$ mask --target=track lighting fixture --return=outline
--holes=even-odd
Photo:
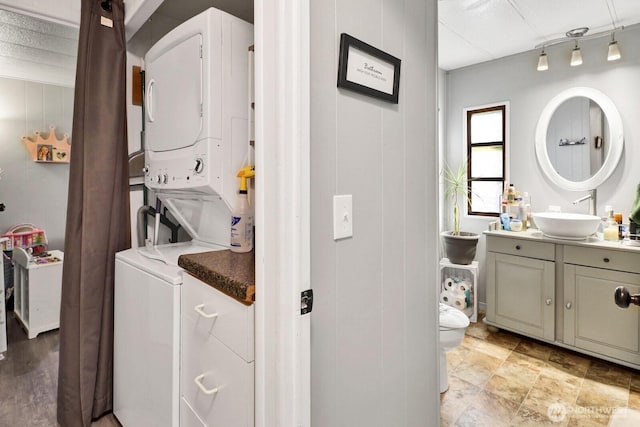
[[[549,63],[547,55],[545,51],[547,47],[573,40],[575,44],[571,53],[570,66],[574,67],[581,65],[583,61],[581,49],[579,45],[579,40],[585,40],[611,35],[611,40],[608,47],[607,61],[614,61],[621,58],[621,54],[618,43],[615,38],[615,32],[625,30],[625,26],[616,27],[611,30],[599,32],[594,34],[586,35],[589,29],[588,27],[581,27],[570,30],[565,33],[565,37],[549,40],[534,47],[537,49],[542,48],[541,54],[539,55],[537,67],[537,71],[546,71],[549,67]]]

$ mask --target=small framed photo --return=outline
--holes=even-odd
[[[38,144],[37,147],[37,160],[40,161],[52,161],[53,157],[53,150],[52,145],[48,144]]]
[[[368,44],[342,32],[340,43],[339,65],[337,85],[363,94],[397,104],[398,100],[401,60]]]
[[[53,161],[56,162],[69,162],[69,151],[65,149],[53,148]]]

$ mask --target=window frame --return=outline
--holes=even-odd
[[[468,108],[464,110],[465,130],[465,134],[467,161],[467,193],[468,197],[467,206],[467,215],[479,217],[498,217],[500,214],[500,206],[497,212],[482,212],[473,210],[472,201],[472,182],[501,182],[503,191],[506,182],[508,182],[508,163],[507,165],[508,135],[509,128],[508,124],[509,112],[509,105],[507,101],[493,104]],[[471,119],[474,114],[484,113],[492,111],[502,111],[502,141],[497,141],[485,142],[472,144],[471,141]],[[471,176],[472,166],[472,147],[502,147],[502,177],[489,177],[475,178]]]

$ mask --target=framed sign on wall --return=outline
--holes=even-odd
[[[341,33],[338,78],[337,86],[390,102],[397,104],[398,100],[401,60],[345,33]]]

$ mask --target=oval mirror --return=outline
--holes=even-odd
[[[551,99],[544,109],[537,124],[535,139],[536,156],[541,169],[550,180],[563,189],[577,191],[584,191],[594,189],[605,181],[616,168],[623,150],[623,132],[621,118],[614,104],[606,95],[592,88],[580,87],[564,91]]]

